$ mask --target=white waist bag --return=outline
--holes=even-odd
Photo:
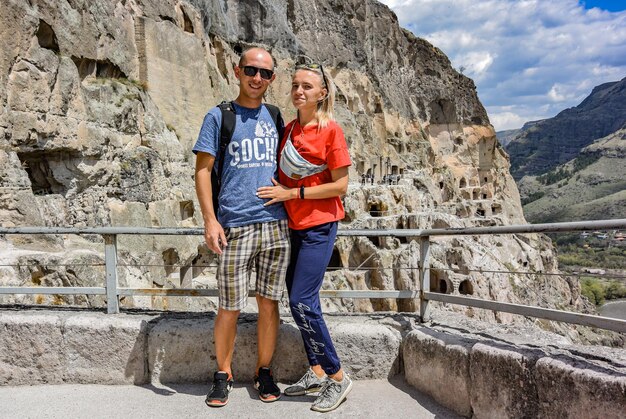
[[[290,178],[296,180],[324,171],[327,168],[327,164],[319,165],[312,164],[301,156],[296,149],[291,140],[291,135],[293,128],[293,124],[292,126],[282,152],[280,162],[280,169]]]

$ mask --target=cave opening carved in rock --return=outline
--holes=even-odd
[[[184,28],[183,26],[184,31],[190,33],[194,33],[194,31],[193,24],[191,20],[188,16],[184,9],[181,9],[183,17],[184,24]]]
[[[209,250],[205,243],[198,246],[196,257],[195,255],[191,263],[191,269],[192,273],[191,278],[195,279],[207,276],[210,276],[216,272],[218,257],[216,254]],[[186,278],[187,274],[183,277]]]
[[[465,279],[467,280],[460,281],[462,282],[459,285],[459,293],[463,295],[473,295],[474,291],[474,289],[473,285],[470,280]]]
[[[383,214],[381,206],[378,204],[370,204],[369,206],[369,210],[370,216],[375,217],[381,217]]]
[[[454,124],[458,122],[454,103],[449,100],[445,99],[441,99],[433,101],[429,104],[430,112],[430,122],[433,124]]]
[[[327,270],[338,270],[343,268],[343,266],[341,260],[340,253],[337,247],[335,246],[332,253],[330,260],[327,266]]]
[[[380,248],[382,244],[381,241],[381,237],[377,236],[367,236],[367,238],[372,244],[378,248]]]
[[[55,152],[36,151],[30,152],[17,153],[22,166],[27,173],[31,183],[33,194],[38,195],[60,194],[63,195],[68,191],[68,187],[63,183],[73,177],[67,173],[61,173],[67,171],[68,162],[76,158],[71,153],[65,152]]]
[[[49,49],[58,52],[60,51],[56,35],[54,31],[51,26],[44,21],[40,19],[38,29],[36,34],[39,45],[43,48]]]
[[[442,271],[434,269],[431,269],[430,274],[430,291],[433,292],[445,294],[450,294],[453,292],[454,288],[452,281],[444,275]]]
[[[180,262],[179,257],[177,250],[173,248],[169,248],[162,252],[162,255],[166,276],[170,277],[177,267],[176,265]]]
[[[180,210],[180,214],[181,220],[185,220],[194,216],[194,208],[193,201],[189,200],[184,200],[186,201],[181,201],[179,202]]]
[[[96,60],[88,58],[72,56],[72,59],[78,70],[81,80],[83,80],[87,77],[108,78],[116,78],[118,79],[127,78],[126,74],[115,64],[107,59],[103,60]]]

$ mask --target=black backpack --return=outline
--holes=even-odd
[[[218,153],[216,157],[218,164],[217,170],[211,170],[211,178],[213,205],[216,218],[218,213],[218,199],[221,188],[221,183],[225,157],[225,152],[227,147],[230,142],[235,129],[236,118],[232,102],[224,101],[217,106],[220,108],[222,116],[221,121],[221,128]],[[284,128],[284,124],[278,107],[263,103],[269,112],[277,130],[279,144],[282,139]]]

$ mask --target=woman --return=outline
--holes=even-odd
[[[348,168],[351,164],[348,149],[342,129],[333,119],[334,87],[320,64],[297,65],[292,79],[291,100],[297,111],[297,118],[288,125],[280,148],[279,183],[273,180],[274,186],[258,188],[258,196],[269,199],[265,206],[283,201],[288,214],[291,234],[291,257],[286,279],[290,308],[295,321],[300,329],[310,368],[298,382],[285,390],[285,394],[295,396],[320,391],[311,408],[316,411],[327,412],[339,406],[351,390],[352,382],[342,368],[322,315],[319,294],[326,268],[332,255],[338,223],[345,215],[340,197],[346,193],[348,185]]]

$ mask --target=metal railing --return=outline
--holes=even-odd
[[[626,333],[626,320],[624,320],[526,305],[501,302],[469,297],[431,292],[430,271],[430,252],[431,236],[524,234],[626,229],[626,219],[594,221],[464,228],[424,229],[352,230],[340,229],[337,236],[397,237],[418,238],[420,246],[420,261],[418,266],[421,286],[421,290],[322,290],[319,295],[324,298],[361,298],[420,299],[420,314],[422,321],[428,321],[431,317],[429,301],[435,301],[508,313],[593,327]],[[163,288],[126,288],[118,286],[117,235],[204,235],[203,228],[151,228],[129,227],[74,228],[52,227],[15,227],[13,228],[0,228],[0,234],[79,234],[100,235],[104,238],[105,250],[106,287],[0,287],[0,294],[57,294],[106,295],[108,313],[119,313],[119,297],[126,296],[217,296],[217,289]]]

